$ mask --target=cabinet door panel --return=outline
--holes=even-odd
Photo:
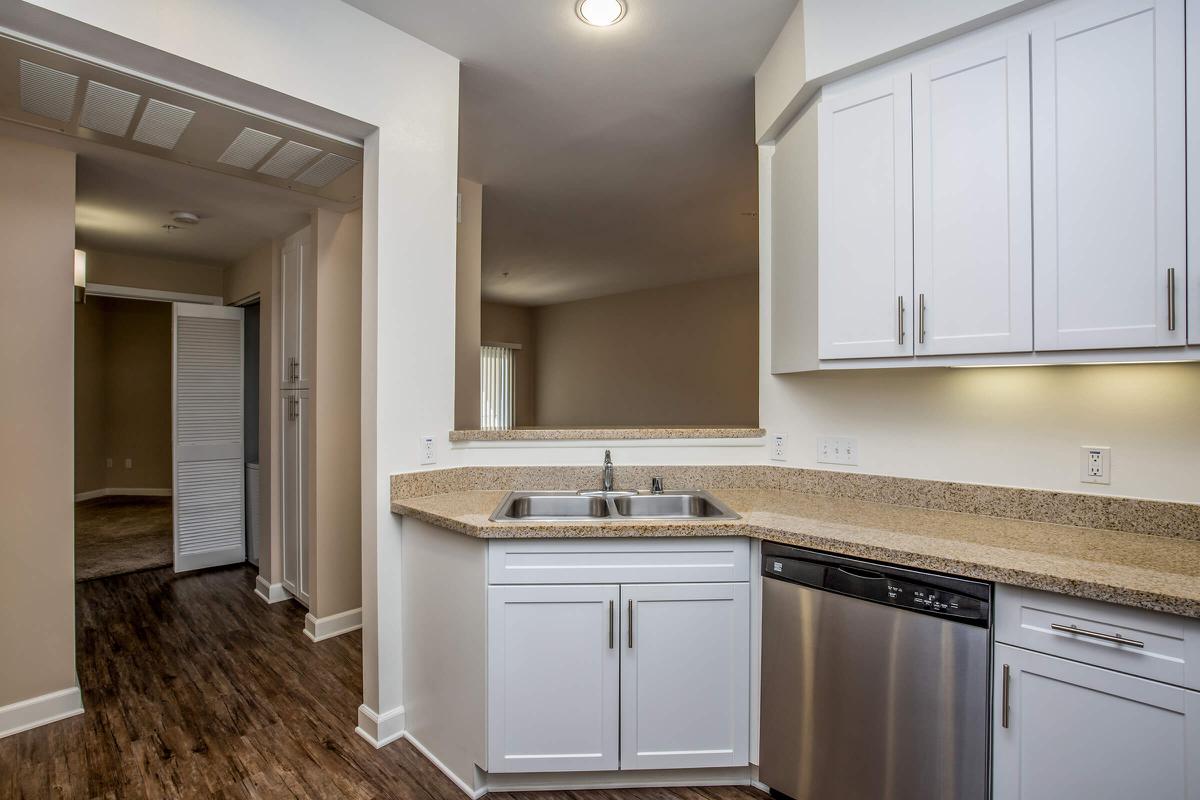
[[[615,770],[618,766],[619,663],[617,645],[617,586],[572,585],[568,586],[489,586],[488,643],[488,771],[498,773],[603,770]]]
[[[1183,314],[1186,236],[1185,223],[1184,62],[1183,0],[1104,0],[1038,29],[1033,36],[1033,78],[1035,337],[1037,350],[1142,347],[1184,344]],[[1169,323],[1168,270],[1175,269],[1175,329]]]
[[[1200,8],[1193,2],[1186,14],[1186,41],[1187,141],[1188,247],[1190,264],[1187,273],[1187,291],[1188,343],[1194,345],[1200,345]]]
[[[307,499],[308,495],[307,436],[305,431],[308,408],[307,392],[286,391],[281,394],[281,417],[282,423],[280,515],[283,550],[283,586],[305,605],[309,605],[309,561]]]
[[[1028,351],[1032,349],[1032,197],[1030,168],[1028,36],[973,49],[926,66],[913,74],[914,217],[916,354],[953,354]]]
[[[310,369],[305,350],[305,328],[313,323],[308,319],[312,292],[314,254],[311,245],[311,228],[306,228],[285,239],[280,259],[281,279],[281,304],[279,317],[281,328],[281,348],[280,381],[283,388],[308,388]]]
[[[998,644],[995,649],[994,770],[994,800],[1032,800],[1160,798],[1164,800],[1200,800],[1200,697],[1198,693],[1088,665]],[[1008,666],[1008,727],[1004,727],[1004,666]]]
[[[822,359],[904,356],[913,354],[912,319],[912,191],[911,78],[906,74],[822,99],[819,111],[819,354]]]
[[[621,690],[621,769],[653,769],[740,766],[748,764],[749,724],[749,588],[747,583],[622,585]]]

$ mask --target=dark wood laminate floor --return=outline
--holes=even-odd
[[[76,581],[83,581],[173,564],[172,500],[168,497],[144,497],[110,496],[75,503],[75,559]]]
[[[0,740],[0,798],[399,798],[403,800],[461,800],[465,795],[405,741],[375,750],[353,732],[361,696],[361,636],[357,632],[314,644],[302,635],[304,609],[290,602],[267,606],[252,593],[254,572],[246,566],[175,576],[168,567],[77,584],[77,660],[87,714]],[[670,789],[491,795],[500,800],[759,800],[766,796],[750,788]]]

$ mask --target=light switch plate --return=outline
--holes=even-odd
[[[1080,481],[1084,483],[1101,484],[1111,484],[1111,448],[1106,446],[1082,446],[1080,450]]]

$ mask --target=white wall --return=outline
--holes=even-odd
[[[365,136],[363,320],[363,482],[364,704],[368,713],[360,716],[368,733],[379,733],[370,715],[381,715],[403,728],[399,585],[399,522],[389,512],[388,475],[417,467],[419,434],[429,432],[444,438],[452,426],[455,224],[459,65],[455,59],[337,0],[175,0],[168,5],[152,0],[39,0],[35,3],[11,2],[0,8],[0,24],[169,81],[332,132]]]

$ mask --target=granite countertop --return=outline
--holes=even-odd
[[[775,489],[718,489],[710,491],[743,517],[735,521],[648,521],[492,522],[488,519],[507,493],[501,490],[465,490],[392,501],[392,511],[479,538],[557,538],[727,535],[744,536],[896,564],[1200,618],[1200,541],[920,508]]]
[[[449,438],[451,442],[478,441],[614,440],[708,438],[760,438],[765,436],[765,429],[752,427],[701,427],[618,427],[552,428],[526,427],[499,430],[463,429],[450,431]]]

